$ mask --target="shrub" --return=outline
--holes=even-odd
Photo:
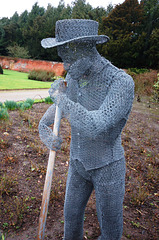
[[[53,102],[51,98],[50,97],[49,95],[48,97],[46,97],[44,101],[46,102],[44,103],[50,104],[54,103]]]
[[[140,70],[142,69],[138,69],[139,71],[137,71],[137,69],[133,72],[132,73],[131,68],[127,70],[127,73],[132,76],[133,79],[135,83],[135,93],[139,95],[141,95],[152,96],[154,91],[154,87],[153,87],[157,79],[157,74],[155,70],[150,70],[152,71],[146,70],[144,71],[146,72],[139,74]],[[135,72],[136,70],[136,74]]]
[[[127,69],[131,71],[129,72],[132,72],[136,74],[140,74],[150,72],[150,70],[148,69],[144,69],[132,68]]]
[[[32,108],[32,106],[34,102],[34,100],[28,98],[25,102],[18,103],[18,108],[23,111],[27,109],[28,109]]]
[[[19,108],[18,104],[14,101],[10,101],[6,100],[4,103],[5,107],[9,110],[14,110]]]
[[[3,104],[4,103],[0,102],[0,108],[3,108]]]
[[[18,104],[17,102],[18,108],[19,110],[23,104],[23,102],[19,102]]]
[[[25,102],[30,104],[31,108],[34,103],[34,100],[29,98],[28,99],[27,98]]]
[[[31,107],[31,105],[29,103],[25,102],[20,106],[21,111],[22,110],[23,111],[27,109],[30,109]]]
[[[3,70],[1,64],[0,67],[0,74],[3,74]]]
[[[28,98],[25,102],[16,103],[15,101],[10,101],[6,100],[4,103],[4,104],[0,102],[0,119],[8,119],[9,117],[7,109],[8,110],[14,110],[19,109],[23,111],[27,109],[33,108],[32,107],[32,106],[34,102],[34,100]]]
[[[34,71],[36,70],[34,70],[30,72],[28,76],[28,79],[40,81],[53,81],[53,78],[55,74],[53,72],[49,72],[38,70]]]
[[[7,109],[5,108],[0,108],[0,120],[5,120],[9,119],[9,115]]]
[[[157,75],[158,80],[157,81],[153,86],[154,86],[154,100],[157,102],[159,102],[159,72]]]
[[[29,58],[31,57],[27,48],[23,47],[22,47],[19,45],[15,43],[13,46],[11,46],[7,47],[8,52],[9,56],[19,58]]]

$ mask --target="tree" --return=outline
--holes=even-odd
[[[3,55],[4,53],[4,41],[5,33],[2,23],[0,26],[0,55]]]
[[[159,27],[159,0],[142,0],[141,3],[143,4],[144,8],[145,18],[145,22],[146,32],[147,32],[149,36],[155,27],[156,28]]]
[[[150,67],[159,69],[159,28],[157,28],[153,30],[150,37],[149,44],[150,45],[149,48],[146,53],[147,57],[148,60],[149,58],[149,65]]]
[[[21,38],[21,32],[18,24],[14,21],[12,21],[7,18],[3,18],[1,22],[0,20],[0,54],[3,55],[7,55],[7,50],[6,48],[14,42],[17,42],[18,45]]]
[[[154,29],[159,28],[159,0],[142,0],[141,3],[142,3],[144,7],[144,11],[145,17],[144,27],[146,34],[145,39],[146,37],[145,47],[145,51],[149,51],[148,50],[150,46],[150,41],[151,35]]]
[[[132,47],[133,43],[137,41],[139,37],[142,32],[142,28],[144,20],[144,12],[143,5],[139,4],[140,3],[136,0],[124,0],[126,1],[122,4],[117,5],[110,13],[107,17],[103,18],[103,33],[109,36],[110,38],[110,43],[107,44],[107,46],[103,46],[102,49],[103,55],[109,54],[107,57],[116,65],[120,67],[127,67],[131,65],[136,66],[136,62],[141,62],[137,59],[141,57],[142,56],[136,55],[135,54],[136,49]]]
[[[25,43],[25,47],[27,47],[32,58],[40,59],[41,47],[40,43],[43,38],[46,37],[45,34],[45,17],[43,16],[37,16],[34,20],[32,25],[30,25],[27,29],[25,28],[23,32],[24,41]]]
[[[86,0],[76,0],[73,2],[72,17],[74,19],[89,19],[89,14],[92,10],[92,6],[90,4],[86,4]]]
[[[158,40],[159,18],[159,0],[140,0],[140,4],[138,0],[127,0],[113,8],[112,4],[108,5],[107,9],[100,7],[94,8],[84,0],[74,0],[71,5],[66,6],[64,0],[60,0],[58,6],[54,7],[50,4],[48,4],[47,9],[38,6],[37,1],[33,6],[30,12],[26,10],[19,16],[16,11],[10,19],[6,18],[0,19],[0,55],[9,55],[7,49],[15,45],[28,50],[29,54],[32,58],[59,61],[61,59],[58,57],[56,48],[47,49],[43,49],[40,43],[43,38],[51,37],[55,37],[55,27],[56,21],[63,19],[79,18],[96,20],[99,24],[99,34],[109,35],[110,39],[109,43],[97,46],[99,52],[119,67],[153,67],[157,66],[158,56]]]
[[[19,16],[18,23],[21,29],[25,28],[26,25],[28,21],[28,16],[29,14],[27,10],[26,10]]]
[[[41,34],[43,38],[43,33],[45,28],[44,23],[45,25],[44,13],[45,15],[45,10],[43,7],[39,7],[37,1],[33,6],[31,11],[28,15],[26,11],[25,11],[19,20],[21,25],[21,29],[23,42],[23,47],[28,49],[29,52],[32,58],[39,58],[40,52],[40,48]]]
[[[27,25],[31,26],[33,23],[34,19],[38,16],[43,16],[45,12],[45,9],[43,7],[39,7],[37,1],[33,6],[31,11],[28,16],[28,18]]]
[[[47,9],[43,17],[43,23],[44,21],[43,30],[43,35],[41,35],[41,38],[39,42],[44,38],[51,37],[55,37],[55,25],[57,20],[71,18],[72,9],[71,8],[69,5],[65,6],[64,1],[60,1],[58,6],[57,7],[57,8],[51,6],[51,4],[48,4]],[[41,46],[40,48],[40,58],[48,60],[60,61],[61,60],[58,55],[57,53],[57,49],[55,48],[47,49],[43,49]]]
[[[11,22],[17,23],[18,22],[19,16],[17,12],[15,12],[13,16],[10,18]]]

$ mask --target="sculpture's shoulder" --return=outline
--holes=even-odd
[[[127,89],[130,91],[134,92],[134,81],[132,77],[128,74],[127,74],[125,70],[120,70],[119,72],[119,76],[118,74],[116,78],[115,76],[117,82],[118,80],[120,85],[121,84]]]
[[[126,71],[119,68],[113,65],[109,60],[105,59],[103,61],[105,62],[105,66],[103,70],[102,76],[107,79],[112,82],[111,83],[116,85],[116,84],[120,86],[120,85],[131,88],[133,89],[134,87],[134,83],[133,79],[130,75],[126,73]]]

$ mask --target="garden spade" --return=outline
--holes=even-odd
[[[47,215],[51,188],[52,179],[54,166],[55,161],[56,151],[50,150],[48,163],[47,170],[44,187],[43,192],[42,202],[40,215],[39,220],[38,237],[37,239],[39,240],[43,240],[44,239],[44,235],[46,222]],[[57,136],[58,136],[60,124],[61,118],[61,111],[59,107],[57,105],[56,107],[55,118],[54,122],[53,133]]]

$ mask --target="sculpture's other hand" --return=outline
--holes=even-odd
[[[49,93],[52,100],[56,103],[58,103],[60,98],[60,95],[65,94],[67,88],[66,85],[66,81],[65,83],[64,79],[60,78],[62,79],[56,80],[55,80],[53,84],[52,83],[50,90],[49,88]]]

